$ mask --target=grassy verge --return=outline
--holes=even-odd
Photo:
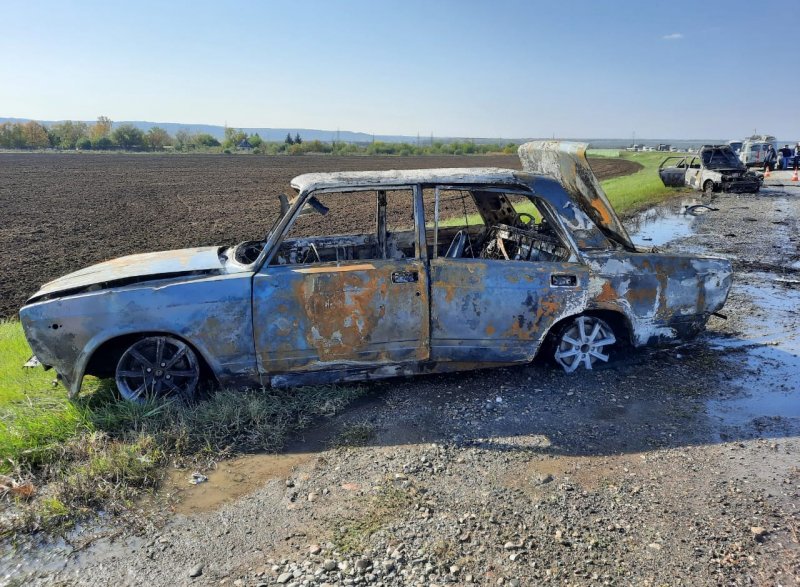
[[[601,182],[602,187],[618,214],[622,216],[631,214],[645,207],[664,200],[675,195],[676,189],[664,187],[658,174],[658,166],[670,154],[661,152],[633,152],[619,151],[619,157],[637,162],[643,166],[640,170],[633,174],[609,179]]]
[[[134,405],[118,401],[111,382],[91,380],[80,398],[70,402],[63,388],[50,385],[53,375],[40,369],[24,370],[20,366],[31,355],[18,322],[0,322],[0,494],[4,494],[0,514],[0,537],[40,530],[54,531],[101,510],[110,513],[125,513],[137,498],[158,486],[168,462],[199,467],[240,452],[280,450],[287,435],[308,425],[314,418],[334,414],[362,392],[359,388],[311,387],[288,390],[219,391],[207,400],[191,405],[172,403]]]

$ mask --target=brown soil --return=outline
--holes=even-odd
[[[259,237],[268,228],[278,209],[276,194],[289,191],[289,180],[300,174],[315,171],[394,169],[485,166],[520,168],[516,156],[346,157],[312,156],[299,157],[135,155],[0,154],[0,204],[3,218],[0,228],[0,318],[13,316],[24,302],[42,284],[61,275],[107,259],[138,252],[220,244],[230,244]],[[592,159],[593,168],[601,179],[633,173],[640,167],[636,163],[615,159]]]

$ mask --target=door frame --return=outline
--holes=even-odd
[[[379,369],[394,363],[418,363],[426,361],[430,355],[430,327],[429,272],[424,235],[424,214],[422,208],[421,188],[417,185],[378,185],[344,186],[310,190],[298,197],[291,212],[287,214],[269,240],[270,249],[264,256],[252,277],[253,333],[259,373],[272,377],[277,374],[323,370],[346,370],[350,368],[362,370]],[[312,345],[299,339],[311,328],[317,309],[310,311],[307,297],[305,306],[294,292],[283,291],[261,296],[259,281],[266,280],[272,267],[279,268],[279,272],[291,272],[304,282],[329,279],[339,280],[343,284],[352,278],[357,288],[359,275],[372,271],[378,273],[385,287],[403,288],[409,292],[400,294],[410,302],[412,310],[419,311],[419,338],[415,347],[392,349],[392,341],[388,341],[384,354],[377,349],[353,349],[352,357],[337,357],[326,361],[320,352],[315,357]],[[269,264],[286,238],[298,215],[310,197],[327,193],[347,193],[370,192],[374,195],[377,209],[375,229],[380,257],[373,259],[356,259],[306,264],[273,266]],[[401,259],[387,258],[386,241],[388,230],[385,211],[385,195],[386,191],[410,191],[412,198],[415,256]],[[281,360],[281,350],[271,347],[269,333],[277,328],[282,332],[293,332],[296,348],[283,348],[285,359]],[[377,288],[366,300],[371,302],[376,296],[388,299],[397,294],[381,294]],[[359,355],[385,355],[386,360],[374,361],[368,358],[359,362]],[[285,320],[297,311],[298,325]],[[266,324],[260,321],[275,314],[274,322]],[[397,361],[390,360],[394,349]],[[384,312],[383,305],[374,312]],[[384,310],[390,317],[392,308]],[[277,306],[266,309],[265,304]],[[392,265],[397,265],[397,271],[392,270]],[[275,358],[267,359],[272,352]],[[291,331],[301,328],[303,332]]]

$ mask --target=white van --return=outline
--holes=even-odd
[[[764,158],[770,145],[775,146],[774,142],[770,141],[748,139],[743,142],[739,157],[743,164],[748,167],[759,166],[763,165]]]

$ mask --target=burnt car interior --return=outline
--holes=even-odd
[[[430,198],[426,197],[426,218],[432,217],[433,221],[426,226],[426,241],[429,247],[428,257],[467,258],[525,261],[563,261],[569,258],[570,252],[553,228],[553,222],[547,220],[550,216],[543,203],[535,198],[533,202],[527,195],[489,189],[461,190],[436,189],[433,198],[435,203],[433,213],[429,212],[427,204]]]
[[[428,257],[463,258],[526,261],[564,261],[570,259],[570,250],[554,228],[552,216],[544,202],[534,197],[501,189],[485,188],[464,189],[443,187],[424,189],[423,196],[426,219],[426,238]],[[270,265],[296,265],[376,259],[399,259],[416,257],[412,189],[320,193],[309,198],[271,260]],[[353,224],[352,209],[371,206],[375,213],[370,224],[376,228],[368,233],[331,234],[331,227],[357,229],[364,225]],[[254,262],[264,246],[264,241],[250,241],[239,245],[235,252],[237,261],[248,264]],[[287,208],[282,198],[282,209]]]

